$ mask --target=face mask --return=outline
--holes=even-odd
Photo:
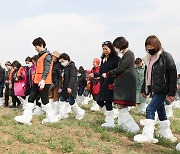
[[[153,49],[149,49],[148,52],[151,56],[152,55],[156,54],[156,51]]]
[[[81,76],[81,73],[78,73],[77,76]]]
[[[65,67],[66,66],[68,65],[68,61],[63,61],[65,62],[61,62],[61,65]]]
[[[28,67],[31,67],[33,65],[30,63],[25,65]]]

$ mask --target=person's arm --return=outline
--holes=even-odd
[[[45,80],[50,70],[50,66],[52,61],[52,58],[50,54],[49,54],[45,57],[44,64],[44,71],[42,77],[43,80]]]
[[[5,77],[5,70],[1,68],[0,71],[0,83],[4,83]]]
[[[125,54],[121,60],[121,61],[118,67],[114,69],[107,73],[107,76],[109,74],[114,75],[118,75],[122,74],[127,67],[128,67],[132,60],[132,58],[130,57],[134,56],[132,52]]]
[[[171,96],[175,96],[177,88],[177,71],[176,66],[174,60],[170,54],[168,53],[166,57],[167,57],[166,66],[167,74],[169,81],[169,87],[168,94],[166,95]]]
[[[71,64],[70,69],[70,73],[69,71],[70,75],[69,78],[70,76],[67,88],[70,88],[72,90],[74,86],[75,82],[78,82],[76,81],[77,75],[76,67],[75,66]]]

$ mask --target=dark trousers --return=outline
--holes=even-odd
[[[7,83],[5,86],[5,101],[4,106],[8,106],[9,104],[9,100],[10,92],[9,85]]]
[[[49,97],[48,99],[49,92],[50,84],[46,84],[44,88],[41,90],[39,90],[39,88],[38,84],[34,84],[31,90],[28,100],[28,102],[33,103],[34,103],[34,102],[38,97],[39,95],[42,101],[42,104],[45,105],[49,103]]]
[[[112,102],[110,101],[102,101],[98,100],[97,103],[100,107],[104,107],[105,106],[107,111],[111,111],[113,109],[112,106]]]
[[[3,96],[3,92],[4,84],[0,83],[0,95],[1,99]]]
[[[78,90],[78,96],[82,96],[83,92],[84,94],[85,87],[84,86],[80,86]]]
[[[69,97],[62,97],[62,96],[60,97],[60,101],[65,102],[66,101],[67,103],[69,102],[70,105],[74,105],[75,104],[75,97],[72,96],[72,95],[69,95]],[[69,101],[67,102],[67,101]]]

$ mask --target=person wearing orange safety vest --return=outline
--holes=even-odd
[[[45,48],[46,44],[44,40],[40,37],[37,37],[32,43],[35,47],[35,48],[38,53],[38,58],[35,73],[34,80],[34,84],[32,88],[29,96],[28,101],[25,107],[25,109],[23,113],[23,115],[17,116],[15,117],[15,121],[26,124],[31,124],[32,117],[32,113],[34,108],[34,102],[38,96],[39,94],[42,101],[43,107],[43,109],[46,113],[46,118],[42,120],[42,124],[49,122],[57,122],[58,120],[59,119],[55,118],[55,114],[52,108],[51,102],[50,104],[49,102],[48,95],[50,86],[52,83],[52,68],[53,64],[52,61],[52,57],[48,50]]]

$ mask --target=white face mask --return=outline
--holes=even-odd
[[[67,60],[63,62],[61,62],[61,65],[65,67],[66,66],[68,65],[68,61]]]
[[[81,76],[81,73],[78,73],[77,75],[78,77]]]
[[[32,66],[32,63],[28,63],[30,64],[26,64],[25,66],[30,67]]]

